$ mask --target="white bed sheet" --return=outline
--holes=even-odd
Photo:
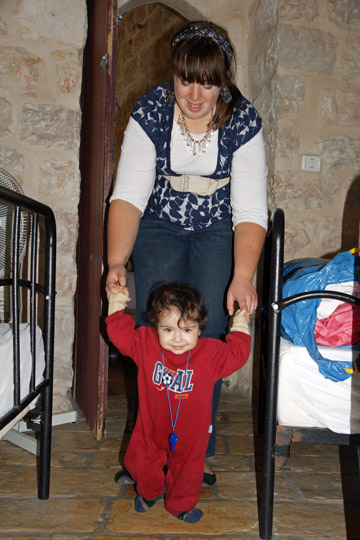
[[[279,424],[291,426],[327,428],[337,433],[360,433],[360,373],[354,374],[345,381],[333,382],[319,373],[317,364],[309,355],[305,347],[296,346],[281,337],[280,352],[278,402],[277,414]],[[359,353],[351,350],[320,346],[319,351],[325,357],[337,360],[349,362],[354,361]]]
[[[0,371],[1,375],[0,380],[0,417],[7,413],[13,406],[14,381],[13,374],[13,336],[10,324],[3,322],[0,326]],[[26,323],[20,323],[19,328],[20,332],[20,395],[21,399],[25,397],[29,390],[32,362],[30,344],[30,326]],[[44,348],[42,336],[40,328],[36,326],[36,350],[37,354],[36,365],[36,384],[39,384],[43,378],[45,366]]]

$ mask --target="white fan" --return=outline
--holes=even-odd
[[[12,268],[12,241],[13,229],[14,207],[5,201],[0,199],[0,280],[11,276]],[[20,218],[19,241],[19,265],[25,256],[27,246],[29,222],[29,217],[27,211],[20,211]],[[21,187],[15,178],[2,168],[0,168],[0,186],[22,194],[24,193]],[[0,287],[0,318],[4,318],[5,306],[5,298],[4,287]]]

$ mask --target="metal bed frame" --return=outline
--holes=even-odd
[[[9,286],[11,299],[11,315],[13,338],[14,405],[12,409],[0,418],[0,429],[4,428],[10,424],[16,422],[16,418],[38,397],[36,408],[29,413],[29,421],[33,429],[40,431],[39,461],[38,468],[38,499],[45,499],[49,498],[52,412],[54,337],[55,292],[56,242],[56,226],[53,212],[49,207],[23,195],[0,186],[0,201],[5,202],[13,207],[11,240],[12,244],[11,259],[11,277],[0,280],[0,286]],[[20,399],[20,356],[19,333],[21,298],[25,294],[28,299],[28,321],[30,329],[30,338],[32,362],[31,377],[29,392],[24,398]],[[28,265],[29,270],[24,274],[27,279],[23,279],[20,271],[19,252],[19,238],[21,218],[24,212],[28,215],[31,226],[29,246]],[[35,334],[37,321],[42,328],[45,356],[45,368],[43,380],[37,386],[35,382],[36,356],[36,345]],[[45,229],[45,245],[42,251],[40,244],[40,238],[42,223]],[[43,316],[38,315],[40,300],[40,295],[43,306],[40,311]],[[39,267],[43,277],[39,284]]]
[[[261,539],[270,540],[272,536],[274,493],[275,467],[290,455],[290,441],[343,445],[360,446],[360,434],[337,434],[328,429],[281,426],[277,426],[277,401],[279,362],[281,317],[282,310],[295,303],[304,300],[318,298],[330,298],[353,304],[360,307],[360,299],[354,296],[334,291],[315,291],[301,293],[282,299],[282,281],[284,258],[284,212],[280,209],[276,209],[272,214],[270,230],[265,243],[264,264],[263,304],[261,348],[260,381],[259,404],[259,430],[263,435],[262,485],[259,518],[259,530]]]

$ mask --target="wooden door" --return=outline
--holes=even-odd
[[[84,54],[83,83],[81,103],[82,111],[81,148],[80,152],[81,190],[79,210],[79,238],[77,256],[78,279],[75,306],[74,385],[74,395],[97,439],[104,437],[106,428],[107,394],[108,378],[108,350],[103,325],[104,289],[102,279],[106,248],[104,234],[106,200],[111,187],[113,170],[114,109],[115,97],[115,64],[117,9],[117,0],[87,0],[88,18],[88,36]]]

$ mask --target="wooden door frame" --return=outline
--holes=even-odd
[[[106,270],[106,243],[105,239],[107,199],[112,185],[115,100],[115,80],[117,9],[117,0],[87,0],[88,20],[88,38],[84,53],[83,84],[81,102],[82,120],[80,154],[81,190],[79,209],[79,236],[77,254],[78,279],[75,300],[74,386],[73,393],[96,438],[101,439],[106,433],[107,393],[108,385],[108,349],[104,327],[104,309],[107,303],[104,293],[103,281]]]

